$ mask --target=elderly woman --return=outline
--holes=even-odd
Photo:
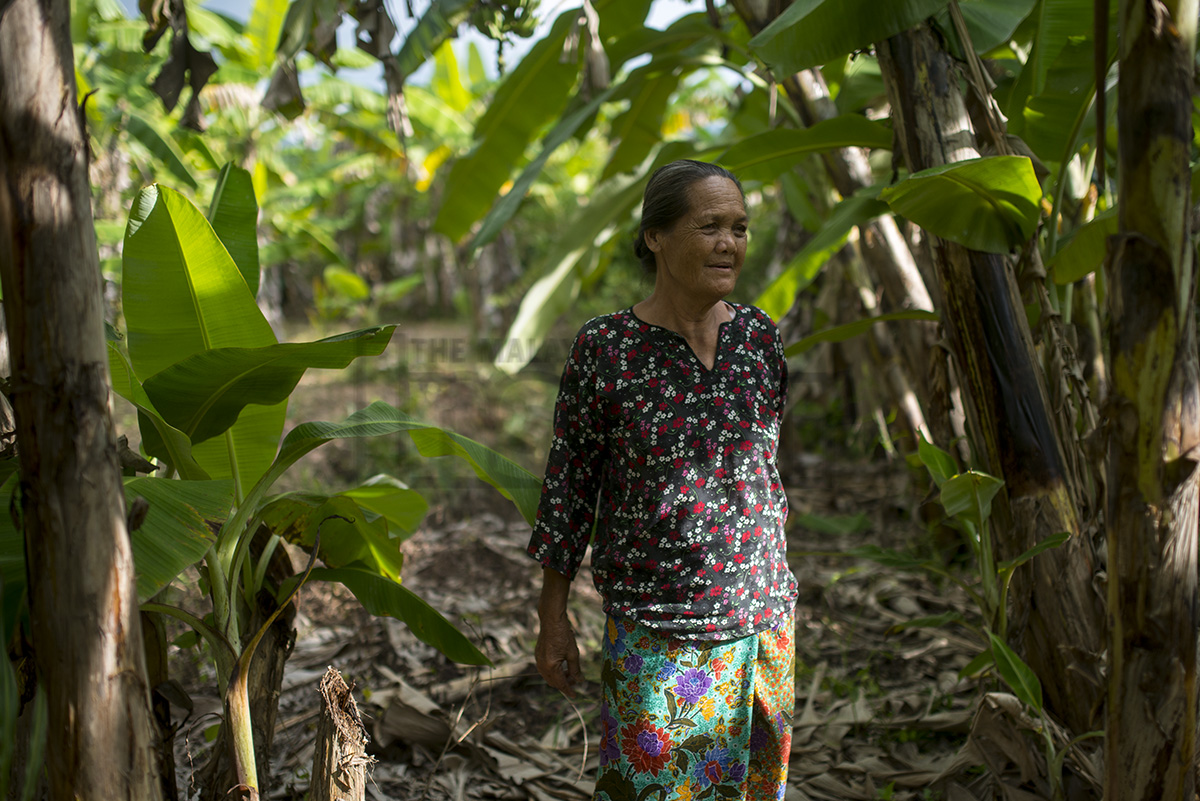
[[[629,309],[592,319],[579,332],[562,376],[544,485],[529,552],[544,568],[536,665],[549,684],[573,697],[579,674],[579,652],[566,613],[567,595],[593,533],[593,575],[607,614],[602,673],[600,764],[596,799],[783,798],[794,704],[792,631],[796,584],[785,560],[786,500],[775,463],[788,379],[778,329],[760,309],[723,301],[734,288],[745,257],[748,223],[742,186],[730,172],[715,165],[683,159],[660,168],[647,183],[635,252],[656,278],[652,294]]]

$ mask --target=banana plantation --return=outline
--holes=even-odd
[[[789,382],[777,462],[788,499],[787,557],[798,585],[787,801],[858,799],[1192,801],[1197,792],[1200,464],[1200,372],[1196,326],[1197,0],[534,0],[246,0],[0,0],[0,279],[5,327],[0,372],[0,793],[5,799],[619,799],[596,786],[604,612],[585,567],[567,611],[580,642],[584,683],[568,701],[535,670],[539,566],[524,553],[540,500],[561,369],[581,325],[651,294],[632,245],[650,175],[678,158],[721,164],[742,181],[751,237],[733,300],[763,309],[782,332]],[[621,799],[731,798],[702,782]]]

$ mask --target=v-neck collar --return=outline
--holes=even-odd
[[[731,318],[718,324],[716,344],[712,368],[708,367],[696,353],[691,344],[683,334],[673,329],[643,320],[636,313],[633,306],[628,307],[626,311],[637,325],[643,325],[671,335],[685,346],[687,351],[703,373],[707,374],[715,370],[721,350],[722,342],[725,335],[725,330],[728,325],[738,319],[740,312],[737,306],[726,301],[722,301],[730,311]]]

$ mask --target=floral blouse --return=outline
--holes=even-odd
[[[734,639],[763,631],[794,606],[797,585],[784,557],[787,502],[775,463],[787,385],[787,369],[777,328],[764,312],[751,306],[730,304],[735,316],[720,326],[714,368],[707,370],[681,334],[640,320],[631,309],[591,319],[579,332],[564,370],[555,409],[554,431],[539,508],[528,550],[533,558],[573,579],[579,569],[594,526],[593,577],[609,615],[632,618],[650,628],[682,638],[714,640]]]

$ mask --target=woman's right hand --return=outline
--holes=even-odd
[[[535,651],[536,664],[539,672],[549,684],[571,698],[575,697],[573,686],[580,680],[579,652],[574,633],[566,613],[570,582],[564,575],[550,568],[545,568],[543,574],[543,586],[538,609],[540,629]]]

